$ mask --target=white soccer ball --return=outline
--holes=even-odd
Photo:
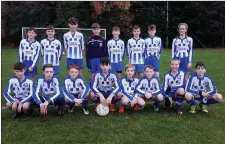
[[[109,112],[109,106],[108,105],[98,104],[97,108],[96,106],[96,111],[99,116],[106,116]]]

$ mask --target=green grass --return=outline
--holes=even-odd
[[[188,114],[189,106],[184,102],[184,115],[181,116],[176,114],[173,110],[168,109],[166,110],[162,105],[159,113],[153,113],[151,104],[146,107],[143,112],[133,113],[128,107],[125,114],[121,115],[117,112],[104,117],[98,117],[91,106],[89,107],[90,111],[90,115],[86,116],[82,113],[81,108],[77,108],[73,113],[66,113],[64,117],[57,117],[50,113],[46,116],[34,117],[24,121],[18,121],[11,118],[13,112],[2,109],[2,143],[21,143],[25,144],[38,143],[42,144],[55,143],[95,143],[99,144],[102,143],[106,144],[115,143],[144,143],[175,144],[202,143],[225,144],[225,103],[209,106],[209,114],[203,114],[198,110],[196,115]],[[215,80],[218,92],[225,95],[225,85],[224,81],[225,77],[224,65],[225,59],[225,51],[219,51],[207,49],[205,50],[194,50],[194,63],[198,60],[203,60],[206,64],[208,69],[207,73]],[[2,61],[1,90],[3,91],[8,81],[8,78],[13,75],[12,65],[17,61],[17,50],[13,49],[2,49]],[[171,54],[170,50],[164,50],[161,59],[161,80],[163,75],[168,69],[168,61]],[[61,70],[60,79],[67,75],[66,64],[65,57],[61,62]],[[2,95],[2,106],[5,106],[5,100]],[[87,69],[84,74],[87,81]],[[39,73],[40,71],[40,64],[39,66]]]

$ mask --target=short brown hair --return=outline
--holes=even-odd
[[[120,31],[120,28],[118,26],[114,26],[112,29],[112,31]]]
[[[73,17],[71,17],[70,19],[69,17],[68,23],[73,25],[77,25],[79,20],[77,18]]]
[[[141,28],[137,25],[134,25],[132,29],[132,30],[136,30]]]
[[[128,68],[133,68],[135,71],[135,67],[131,64],[127,64],[125,67],[125,73]]]
[[[97,23],[93,23],[91,27],[94,28],[100,28],[100,24]]]
[[[34,31],[37,35],[37,30],[35,28],[31,27],[30,27],[27,32],[28,33],[30,31]]]
[[[171,59],[170,59],[169,63],[170,65],[172,61],[179,61],[180,64],[180,60],[177,58],[173,58]]]
[[[55,29],[53,25],[49,25],[48,27],[47,25],[46,31],[49,30],[53,30],[54,32]]]
[[[148,26],[148,30],[156,30],[156,25],[153,24]]]
[[[148,68],[152,70],[154,70],[154,67],[151,65],[147,65],[144,67],[144,71]]]
[[[44,66],[43,64],[42,71],[44,72],[46,68],[53,68],[54,71],[54,68],[52,64],[45,64]]]

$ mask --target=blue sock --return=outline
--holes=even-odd
[[[183,100],[183,98],[181,97],[177,97],[176,100],[176,108],[179,109],[180,109],[180,105],[182,104]]]
[[[82,103],[82,108],[87,108],[88,102],[87,98],[86,100],[85,98]]]
[[[200,99],[199,99],[201,103],[201,104],[205,105],[207,103],[207,99],[205,97],[201,96],[200,95]]]
[[[211,98],[207,100],[206,105],[214,104],[219,103],[213,98]]]
[[[155,106],[157,106],[164,101],[160,101],[156,100],[154,103]]]
[[[192,106],[195,106],[196,104],[194,98],[193,97],[190,101],[186,101]]]

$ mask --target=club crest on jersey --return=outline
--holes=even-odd
[[[108,80],[112,82],[114,81],[114,78],[113,77],[109,77]]]
[[[158,44],[160,42],[157,40],[155,40],[155,43]]]
[[[23,87],[28,87],[28,85],[29,84],[25,83],[24,82]]]
[[[51,86],[55,87],[57,85],[55,84],[57,83],[53,82],[52,81]]]
[[[204,86],[207,86],[208,84],[207,80],[206,82],[205,80],[203,83]]]
[[[34,45],[30,45],[32,46],[30,47],[37,48],[37,44],[32,44]]]
[[[55,42],[51,43],[55,46],[57,46],[57,43]]]
[[[181,78],[180,74],[179,76],[178,74],[177,79],[180,80]]]

